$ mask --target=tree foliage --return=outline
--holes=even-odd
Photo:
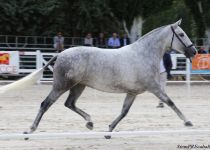
[[[118,19],[120,21],[125,20],[127,24],[127,27],[130,28],[133,22],[134,18],[138,16],[143,16],[141,17],[146,18],[153,14],[155,14],[159,12],[160,10],[165,9],[170,7],[172,3],[172,0],[158,0],[160,1],[154,0],[120,0],[122,1],[116,0],[112,0],[110,5],[109,3],[111,10]]]
[[[168,9],[158,12],[149,16],[148,17],[144,24],[143,31],[143,33],[145,33],[149,32],[152,28],[156,28],[156,27],[165,25],[173,23],[180,19],[182,19],[183,20],[181,25],[184,31],[190,36],[196,36],[196,34],[194,31],[195,27],[195,23],[190,12],[190,11],[183,1],[177,0],[178,1],[173,1],[173,2],[172,6]]]
[[[56,20],[54,20],[53,15],[58,5],[58,1],[54,0],[55,1],[47,1],[43,3],[42,0],[29,0],[31,1],[25,0],[20,0],[22,1],[16,0],[9,1],[5,0],[1,0],[0,3],[0,28],[1,34],[23,35],[28,35],[43,34],[50,24],[52,24],[56,22]]]
[[[123,31],[122,21],[125,20],[127,27],[131,27],[135,17],[142,16],[144,21],[143,30],[143,34],[159,26],[172,23],[181,18],[183,19],[183,24],[182,26],[187,33],[194,37],[196,36],[203,37],[206,28],[210,26],[210,1],[208,0],[156,0],[83,0],[65,0],[61,1],[57,0],[50,0],[46,1],[40,0],[0,0],[0,34],[21,35],[54,35],[58,31],[62,31],[67,36],[84,36],[87,32],[91,32],[97,34],[100,32],[110,33]],[[204,12],[201,13],[197,4],[198,1],[200,1]]]

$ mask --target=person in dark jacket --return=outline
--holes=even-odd
[[[121,47],[125,46],[130,44],[130,41],[127,34],[125,34],[124,33],[123,38],[120,39],[120,43]]]
[[[94,45],[97,45],[97,47],[102,48],[106,48],[106,42],[107,44],[105,37],[104,38],[104,33],[100,32],[102,33],[99,33],[99,37],[95,40],[97,40],[96,43],[98,43]]]
[[[165,52],[164,57],[163,55],[163,60],[164,66],[166,70],[167,75],[167,79],[171,79],[172,77],[170,73],[170,72],[172,68],[172,63],[171,56],[169,52]]]
[[[206,52],[205,47],[201,47],[198,51],[198,54],[207,54],[207,50]]]
[[[161,88],[164,92],[165,90],[165,88],[167,79],[171,79],[172,77],[170,73],[170,72],[172,68],[172,62],[171,57],[169,52],[166,52],[163,57],[163,58],[160,63],[160,82]],[[163,108],[164,106],[163,102],[161,101],[159,101],[159,106],[158,104],[157,108]]]

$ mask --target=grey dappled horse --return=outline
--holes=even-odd
[[[159,82],[159,65],[165,51],[171,48],[175,49],[185,54],[189,58],[193,57],[196,53],[196,49],[184,31],[179,27],[181,20],[176,23],[158,28],[148,33],[132,44],[118,49],[102,49],[94,47],[76,47],[67,49],[52,59],[45,67],[46,68],[57,57],[54,67],[54,77],[53,88],[45,100],[41,104],[40,109],[37,115],[29,133],[31,133],[36,130],[43,115],[48,109],[64,92],[69,91],[69,95],[64,105],[81,116],[87,121],[86,127],[92,130],[93,126],[91,116],[76,106],[76,102],[79,97],[87,86],[101,91],[113,93],[127,93],[120,115],[113,121],[109,127],[109,132],[113,131],[117,124],[125,117],[137,95],[147,91],[152,93],[174,110],[177,114],[184,122],[186,126],[192,126],[192,124],[175,105],[165,92],[161,90]]]

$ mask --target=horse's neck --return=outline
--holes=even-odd
[[[156,59],[156,61],[160,61],[163,57],[164,53],[168,48],[170,45],[170,43],[172,35],[170,35],[167,27],[158,32],[152,33],[143,39],[136,42],[140,45],[144,47],[143,48],[141,52],[142,54],[143,52],[146,57],[151,57],[152,60]]]

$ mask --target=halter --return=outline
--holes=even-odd
[[[179,36],[178,34],[177,36],[177,34],[172,26],[171,25],[171,29],[173,33],[173,34],[171,42],[171,44],[170,48],[172,49],[172,47],[174,39],[174,34],[180,42],[181,42],[184,47],[188,49],[192,47],[193,46],[195,45],[191,44],[188,46],[185,44]],[[185,49],[185,51],[186,51],[186,50]]]

